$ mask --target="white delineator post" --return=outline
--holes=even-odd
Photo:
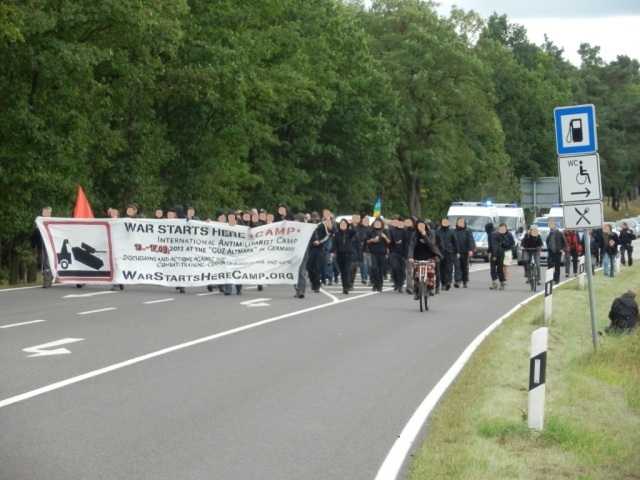
[[[533,332],[531,338],[530,373],[528,403],[528,427],[539,432],[543,431],[544,421],[544,414],[546,387],[546,374],[548,331],[548,327],[543,327]]]
[[[548,323],[550,321],[552,313],[552,295],[554,283],[553,276],[553,269],[549,269],[546,271],[545,282],[545,323]]]
[[[580,256],[578,262],[578,272],[579,286],[580,290],[584,290],[585,284],[585,278],[586,274],[585,269],[585,256]]]

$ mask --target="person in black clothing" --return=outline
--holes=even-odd
[[[614,277],[615,271],[615,260],[618,253],[619,239],[617,233],[612,231],[610,225],[605,224],[603,227],[602,237],[604,246],[603,249],[603,261],[604,275],[607,276]]]
[[[440,227],[436,231],[436,235],[439,240],[438,244],[443,255],[442,261],[440,263],[441,284],[445,290],[450,290],[453,276],[453,271],[455,262],[460,256],[460,252],[456,236],[454,232],[450,227],[450,222],[447,217],[443,217],[440,223]]]
[[[35,225],[31,238],[31,245],[36,248],[37,256],[37,264],[43,275],[43,288],[49,288],[52,286],[54,279],[50,264],[49,258],[47,253],[42,235],[38,227]],[[51,217],[52,208],[47,206],[41,209],[41,217]]]
[[[611,322],[609,326],[605,327],[605,332],[621,334],[624,333],[630,333],[636,330],[639,317],[638,306],[635,299],[636,295],[634,291],[628,290],[627,292],[613,301],[611,309],[609,313],[609,318]]]
[[[282,203],[278,205],[278,215],[274,218],[274,222],[285,221],[285,220],[292,221],[294,220],[293,214],[289,213],[287,206]]]
[[[406,250],[404,228],[404,218],[400,217],[396,217],[392,222],[392,227],[389,232],[390,241],[389,246],[389,256],[391,272],[391,276],[394,286],[394,291],[402,293],[405,280],[405,269],[404,260],[406,257]]]
[[[357,234],[355,238],[358,244],[358,261],[360,269],[361,279],[362,284],[366,285],[369,279],[369,263],[370,261],[368,247],[366,240],[370,228],[369,223],[369,217],[364,213],[359,216],[359,221],[354,223]]]
[[[405,228],[403,229],[405,250],[404,254],[405,258],[405,272],[406,286],[405,290],[407,294],[413,294],[413,283],[411,280],[413,277],[413,264],[409,260],[409,246],[413,235],[415,231],[415,226],[417,222],[417,217],[413,216],[405,219],[404,224]]]
[[[339,267],[342,280],[343,294],[348,294],[352,283],[351,276],[351,269],[356,257],[356,251],[353,242],[353,238],[356,234],[356,232],[346,219],[342,219],[339,224],[337,231],[334,235],[332,251],[331,254],[336,256]]]
[[[566,248],[566,236],[556,227],[556,223],[553,221],[549,221],[550,232],[546,239],[548,251],[548,268],[554,268],[554,284],[558,284],[560,279],[560,271],[563,254]]]
[[[325,224],[320,221],[320,215],[315,211],[311,213],[310,221],[318,226],[310,238],[309,251],[309,255],[307,265],[307,269],[313,292],[319,293],[320,285],[324,269],[324,263],[325,245],[330,237],[329,232]]]
[[[388,245],[390,242],[388,231],[384,230],[381,218],[377,217],[373,223],[373,227],[368,233],[366,243],[369,249],[371,261],[371,270],[370,275],[373,286],[371,290],[381,292],[383,286],[384,264],[388,254]]]
[[[433,232],[429,227],[428,223],[422,219],[418,219],[416,223],[416,228],[413,233],[407,250],[408,260],[413,266],[413,282],[414,300],[418,300],[420,295],[419,288],[419,272],[418,261],[434,260],[427,265],[427,277],[426,284],[429,291],[430,295],[434,295],[435,279],[437,269],[435,264],[444,256],[435,244],[435,236]]]
[[[632,254],[633,252],[633,248],[632,241],[636,238],[636,234],[632,230],[628,228],[628,224],[626,222],[622,222],[621,227],[622,227],[619,234],[620,250],[621,260],[621,264],[624,265],[632,266],[633,262]],[[625,262],[625,251],[627,259]]]
[[[602,228],[598,228],[591,231],[592,240],[591,243],[591,249],[592,253],[595,257],[595,264],[593,268],[602,266],[603,252],[604,247],[602,233],[603,235]]]
[[[467,227],[465,218],[458,218],[456,222],[456,227],[454,231],[459,249],[459,256],[455,262],[454,287],[459,288],[461,281],[464,288],[468,288],[469,276],[469,263],[475,249],[475,241],[473,237],[473,233]]]
[[[488,247],[490,259],[490,273],[492,281],[490,289],[494,290],[499,288],[502,291],[505,287],[505,282],[503,265],[504,261],[504,251],[501,246],[500,232],[494,228],[494,224],[490,222],[485,225],[485,231],[488,237]]]
[[[537,270],[537,285],[541,285],[540,268],[540,253],[544,245],[536,225],[532,225],[529,232],[525,235],[520,244],[520,248],[523,252],[523,257],[522,257],[524,264],[525,275],[527,283],[529,283],[529,273],[531,256],[533,254]],[[535,251],[530,250],[535,248]]]

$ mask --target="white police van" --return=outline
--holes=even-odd
[[[467,221],[467,226],[472,232],[476,245],[476,249],[474,253],[474,258],[483,258],[485,262],[489,262],[488,243],[488,239],[485,230],[485,225],[492,222],[497,229],[499,221],[498,211],[492,202],[452,202],[447,214],[447,216],[454,229],[458,218],[463,218]]]

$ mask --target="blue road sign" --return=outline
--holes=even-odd
[[[587,153],[595,153],[597,149],[596,122],[595,117],[595,109],[594,105],[578,105],[580,106],[561,107],[554,109],[557,147],[557,152],[559,156],[575,155]]]

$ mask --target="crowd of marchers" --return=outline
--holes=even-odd
[[[385,281],[390,281],[395,292],[413,295],[418,299],[418,262],[426,262],[428,266],[425,281],[429,294],[434,295],[452,288],[467,288],[469,281],[469,269],[476,247],[473,235],[464,218],[457,218],[453,227],[447,217],[442,218],[437,224],[426,218],[394,216],[388,218],[372,217],[365,213],[336,218],[330,210],[292,214],[285,204],[279,204],[275,215],[264,209],[217,211],[214,219],[207,218],[202,221],[255,227],[285,220],[317,224],[300,267],[298,283],[294,286],[296,298],[305,298],[308,282],[313,292],[319,292],[322,286],[341,283],[343,295],[353,291],[358,270],[362,284],[370,286],[373,291],[381,292]],[[561,263],[565,264],[565,276],[569,276],[573,266],[573,274],[577,275],[578,259],[584,252],[584,237],[574,230],[560,230],[553,222],[549,222],[550,232],[544,243],[538,232],[537,226],[533,224],[520,243],[526,278],[529,282],[530,255],[534,257],[538,273],[536,278],[540,279],[540,253],[544,247],[548,250],[548,267],[554,269],[554,282],[559,283]],[[615,258],[620,252],[623,265],[632,265],[632,243],[636,234],[624,224],[618,235],[607,224],[601,229],[590,230],[593,266],[603,266],[605,276],[613,276],[615,272]],[[489,222],[485,227],[488,240],[491,282],[490,290],[504,290],[507,284],[516,241],[503,222],[497,226]],[[43,274],[43,287],[49,288],[54,280],[39,230],[35,227],[31,243],[37,248],[39,266]],[[200,220],[193,207],[176,206],[166,211],[156,208],[152,219]],[[124,209],[127,218],[147,218],[133,202]],[[216,288],[226,295],[233,294],[234,284],[208,286],[209,292]],[[120,212],[113,207],[106,210],[107,218],[120,218]],[[51,207],[44,207],[41,216],[51,216]],[[236,294],[242,294],[242,285],[235,285]],[[112,290],[122,290],[124,285],[114,285]],[[176,287],[182,293],[186,292],[184,287]]]

